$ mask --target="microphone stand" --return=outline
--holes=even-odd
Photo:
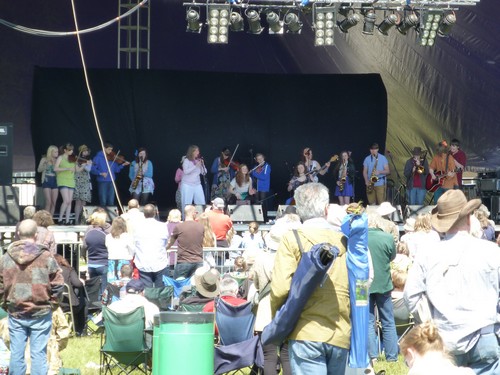
[[[393,195],[393,200],[392,204],[395,206],[398,204],[394,204],[399,200],[401,207],[402,212],[400,213],[406,212],[406,208],[408,204],[406,190],[406,185],[402,179],[402,178],[398,170],[395,165],[395,163],[393,159],[392,154],[390,151],[386,150],[387,154],[388,154],[395,171],[396,171],[396,175],[398,180],[399,186],[394,196]],[[405,219],[402,216],[401,219]]]
[[[204,159],[200,157],[202,169],[202,173],[204,186],[205,204],[208,200],[209,202],[209,193],[208,188],[209,190],[206,174],[207,174],[207,170],[205,166]]]

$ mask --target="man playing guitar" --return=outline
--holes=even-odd
[[[436,205],[440,196],[446,191],[458,187],[458,183],[456,173],[456,166],[454,158],[449,153],[447,142],[443,140],[438,145],[436,153],[429,166],[429,173],[434,183],[441,185],[434,193],[434,202]]]

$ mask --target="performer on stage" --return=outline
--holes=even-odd
[[[213,162],[211,168],[211,172],[213,175],[213,179],[211,193],[211,201],[218,197],[225,199],[228,197],[230,183],[232,179],[233,179],[238,168],[235,163],[231,162],[231,152],[228,147],[224,147],[221,152],[220,156],[216,157]]]
[[[90,150],[85,144],[78,147],[78,153],[79,157],[76,163],[83,168],[79,171],[77,170],[75,174],[75,189],[73,198],[75,202],[75,224],[80,223],[80,217],[84,206],[88,203],[90,203],[92,198],[91,193],[92,188],[90,176],[90,172],[92,168],[92,161],[90,160]]]
[[[390,172],[388,161],[386,157],[379,153],[379,146],[377,143],[373,143],[370,148],[370,154],[364,159],[363,166],[363,176],[366,184],[367,200],[369,205],[379,205],[386,200],[386,179]]]
[[[230,184],[229,191],[230,196],[228,200],[228,204],[235,204],[237,200],[248,200],[253,201],[255,194],[255,190],[252,186],[252,178],[250,177],[248,167],[244,164],[240,164],[238,170],[235,177],[231,180]]]
[[[436,205],[440,196],[446,191],[458,187],[458,182],[457,180],[455,159],[450,155],[447,142],[443,140],[438,145],[435,156],[433,158],[429,166],[429,172],[432,177],[433,182],[441,186],[434,192],[434,202]]]
[[[346,151],[342,151],[340,155],[341,160],[336,165],[333,173],[336,180],[336,186],[334,195],[338,197],[340,205],[346,205],[350,203],[351,197],[354,197],[354,189],[355,167],[354,163],[350,156],[350,152]]]
[[[200,179],[200,175],[206,175],[207,170],[204,164],[203,157],[201,157],[199,147],[195,145],[190,145],[182,164],[183,174],[181,182],[181,192],[182,208],[189,204],[201,205],[205,205],[205,197]]]
[[[139,148],[135,160],[131,164],[129,170],[129,176],[131,183],[129,190],[132,199],[137,199],[140,203],[141,207],[149,202],[151,196],[154,192],[155,186],[153,179],[153,164],[148,158],[147,150],[144,148]]]
[[[423,205],[424,200],[427,192],[426,187],[426,178],[429,172],[429,166],[425,156],[422,153],[422,149],[419,147],[414,147],[411,158],[407,160],[404,169],[404,174],[406,178],[407,184],[408,203],[411,205]]]
[[[268,200],[266,199],[270,191],[271,167],[265,160],[265,156],[261,153],[257,153],[255,157],[257,164],[251,171],[251,175],[256,181],[256,204],[262,204],[263,213],[266,221],[269,204]]]
[[[454,158],[457,172],[457,180],[459,188],[462,188],[462,176],[465,169],[466,164],[467,160],[467,157],[464,151],[460,149],[460,143],[458,139],[452,139],[450,146],[450,152],[453,157]]]
[[[75,172],[82,171],[84,167],[76,165],[76,157],[73,156],[74,146],[70,143],[66,143],[62,149],[62,154],[58,157],[54,166],[54,170],[56,173],[57,184],[63,200],[61,204],[58,222],[58,224],[70,224],[70,218],[73,196],[76,184],[75,177]]]
[[[296,189],[300,186],[307,183],[314,181],[312,174],[310,173],[306,175],[306,165],[302,162],[298,162],[294,169],[294,173],[291,179],[288,183],[287,190],[291,193],[291,197],[286,201],[286,204],[293,204],[293,195]]]
[[[54,170],[54,166],[58,157],[59,153],[57,146],[52,145],[48,147],[46,155],[42,156],[42,157],[38,166],[37,171],[42,174],[41,179],[42,185],[45,201],[45,210],[49,212],[53,215],[55,211],[55,207],[59,192],[57,187],[56,174]]]
[[[94,158],[91,172],[97,176],[99,204],[103,207],[108,206],[113,206],[115,201],[115,193],[112,181],[116,180],[116,173],[118,173],[126,166],[130,164],[129,162],[123,160],[120,156],[113,153],[113,145],[109,143],[104,143],[104,151],[99,151]],[[111,171],[111,175],[109,174],[107,164],[109,165]]]
[[[326,174],[330,165],[330,162],[325,163],[323,167],[315,160],[313,160],[313,152],[311,148],[307,147],[303,149],[302,156],[302,161],[304,164],[306,169],[306,173],[311,173],[312,175],[313,182],[318,182],[318,174],[322,175]],[[317,171],[314,174],[313,171]]]

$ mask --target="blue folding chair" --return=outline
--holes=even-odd
[[[243,372],[242,369],[253,366],[251,373],[261,373],[264,365],[264,360],[262,344],[259,336],[254,336],[254,330],[255,316],[252,311],[252,303],[250,302],[237,306],[230,305],[221,299],[216,299],[215,304],[215,317],[219,335],[219,345],[215,346],[214,369],[215,375],[226,373],[230,372],[234,374],[239,372],[248,374],[248,370]]]

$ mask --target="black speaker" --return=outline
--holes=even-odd
[[[12,186],[13,164],[13,123],[0,123],[0,186]]]
[[[18,188],[10,186],[0,186],[0,225],[10,226],[11,225],[15,225],[19,222],[20,218],[20,213],[18,193]]]
[[[260,222],[264,222],[264,218],[263,214],[262,205],[228,205],[228,214],[233,222],[249,222],[253,221]]]

